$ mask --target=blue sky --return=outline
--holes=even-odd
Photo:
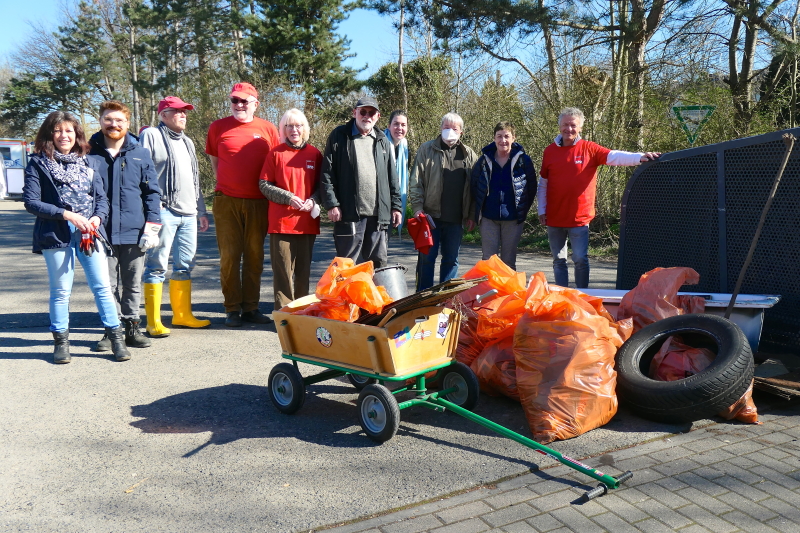
[[[383,64],[394,59],[396,55],[396,34],[389,17],[383,17],[372,11],[358,9],[349,18],[340,25],[339,33],[347,35],[351,42],[350,51],[357,56],[346,61],[346,65],[359,68],[368,63],[370,67],[361,74],[360,78],[366,78]],[[33,30],[25,21],[35,19],[55,31],[57,26],[62,0],[3,0],[2,16],[6,22],[0,37],[0,62],[4,63],[25,41]]]

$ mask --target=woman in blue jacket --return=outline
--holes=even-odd
[[[40,128],[35,141],[35,152],[26,168],[23,192],[26,210],[36,216],[33,235],[33,252],[43,254],[47,268],[50,288],[49,313],[55,346],[54,362],[58,364],[70,363],[71,359],[69,351],[69,303],[74,276],[76,258],[81,263],[107,333],[111,338],[113,352],[118,362],[130,359],[110,287],[104,246],[86,246],[94,232],[104,235],[102,223],[109,213],[109,203],[104,191],[102,178],[94,163],[90,163],[86,155],[89,149],[82,127],[73,115],[59,110],[49,114]]]
[[[494,141],[482,149],[482,155],[474,165],[471,180],[472,194],[475,201],[474,221],[480,228],[483,260],[489,259],[493,255],[499,253],[502,261],[516,271],[517,248],[528,212],[536,195],[537,183],[535,166],[520,144],[515,141],[515,128],[512,123],[504,121],[497,124],[494,129]]]

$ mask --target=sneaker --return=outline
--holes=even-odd
[[[225,324],[228,327],[241,327],[243,323],[242,318],[239,312],[233,311],[235,312],[228,312],[226,317]]]
[[[268,316],[261,313],[260,310],[257,309],[252,311],[243,312],[241,318],[244,321],[259,324],[270,324],[274,322]]]

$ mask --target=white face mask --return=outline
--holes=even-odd
[[[460,138],[460,134],[451,128],[447,128],[442,131],[441,135],[444,142],[449,146],[453,146]]]

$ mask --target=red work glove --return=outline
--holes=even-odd
[[[88,256],[92,255],[96,249],[96,243],[95,239],[97,234],[96,235],[96,230],[92,229],[87,232],[82,232],[81,237],[81,241],[79,245],[79,250]]]

